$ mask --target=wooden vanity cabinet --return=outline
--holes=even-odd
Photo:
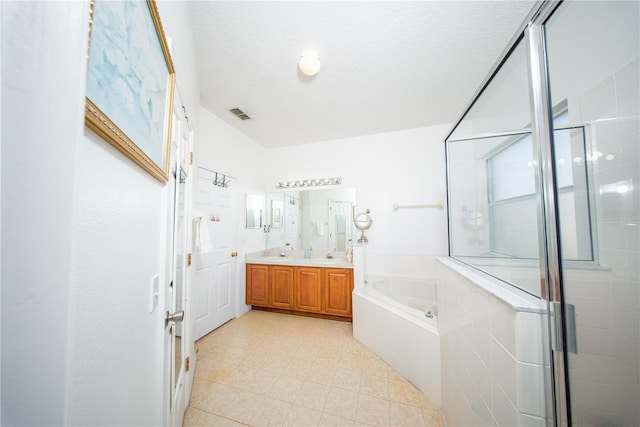
[[[270,277],[270,306],[275,308],[290,309],[294,309],[294,267],[290,266],[277,266],[275,265],[270,267],[271,274]]]
[[[351,269],[336,269],[328,268],[324,270],[324,279],[323,312],[328,314],[344,316],[352,316],[352,298],[353,282]]]
[[[313,312],[318,313],[322,312],[322,289],[323,277],[321,268],[307,267],[297,267],[297,271],[294,284],[295,290],[295,309],[308,312]]]
[[[351,269],[278,265],[246,264],[246,304],[266,309],[279,310],[289,313],[310,313],[332,318],[344,318],[348,321],[352,316],[352,304],[353,274]]]
[[[246,264],[246,303],[249,305],[268,306],[270,302],[269,297],[269,266],[256,264]]]

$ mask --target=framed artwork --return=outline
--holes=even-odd
[[[146,1],[126,0],[119,1],[95,0],[92,4],[90,38],[87,79],[85,117],[86,125],[162,183],[168,181],[172,108],[175,73],[155,2],[151,0]]]

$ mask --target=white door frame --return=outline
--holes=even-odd
[[[169,426],[181,426],[190,397],[196,361],[194,357],[192,333],[191,294],[192,274],[190,264],[192,249],[192,215],[191,211],[192,199],[192,160],[193,132],[188,121],[185,108],[182,103],[177,84],[175,88],[170,160],[170,183],[169,188],[175,191],[167,198],[174,208],[169,208],[173,213],[169,247],[169,277],[166,279],[164,313],[184,310],[184,319],[179,323],[163,325],[163,398],[163,424]],[[183,209],[179,213],[177,207],[181,172],[184,178],[182,199]],[[176,330],[180,330],[181,360],[175,361]],[[181,275],[179,296],[175,294],[178,288],[177,274]],[[178,261],[182,265],[178,272],[177,265]],[[178,375],[173,374],[177,365]],[[173,282],[172,288],[167,284]],[[161,321],[165,322],[164,314]]]

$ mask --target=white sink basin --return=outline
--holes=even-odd
[[[266,261],[288,261],[293,259],[293,257],[289,256],[283,256],[285,257],[279,256],[268,256],[263,258]]]

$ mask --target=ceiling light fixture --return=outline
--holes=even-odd
[[[334,178],[314,179],[309,179],[293,181],[283,181],[276,183],[276,188],[279,189],[295,188],[306,187],[313,187],[331,185],[338,185],[342,184],[342,177],[332,177]]]
[[[298,67],[303,74],[310,76],[315,76],[319,72],[321,64],[317,53],[312,51],[306,51],[301,57],[298,63]]]

